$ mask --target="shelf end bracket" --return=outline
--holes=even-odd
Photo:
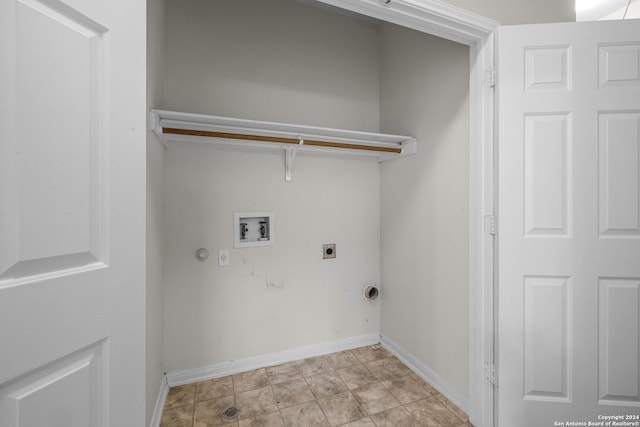
[[[157,110],[151,110],[149,114],[149,128],[154,132],[165,148],[167,147],[167,140],[163,134],[162,129],[161,120],[159,114]]]

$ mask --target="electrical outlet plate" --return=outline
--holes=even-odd
[[[336,258],[336,245],[334,244],[324,244],[323,247],[323,259],[329,259]]]

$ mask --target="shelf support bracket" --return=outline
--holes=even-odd
[[[304,144],[304,139],[300,136],[298,136],[299,146],[289,147],[285,147],[285,181],[289,183],[292,179],[292,169],[294,160],[298,150],[298,147]]]

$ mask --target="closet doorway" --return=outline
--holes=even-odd
[[[374,336],[430,379],[447,397],[478,420],[490,415],[491,384],[483,382],[483,361],[492,361],[492,342],[482,340],[491,324],[491,295],[481,291],[491,279],[491,115],[492,89],[483,80],[493,52],[484,48],[496,23],[451,8],[437,13],[398,1],[389,6],[347,1],[201,2],[167,1],[163,105],[155,106],[168,110],[414,136],[418,139],[418,154],[382,163],[346,157],[297,156],[291,183],[284,183],[282,155],[197,145],[169,145],[166,154],[165,199],[166,233],[163,361],[170,373],[324,342]],[[234,212],[275,211],[277,243],[269,249],[230,251],[230,267],[195,270],[185,255],[201,238],[222,249],[228,244],[227,220]],[[381,298],[374,304],[362,302],[358,284],[367,281],[381,283]],[[337,243],[337,255],[334,265],[310,258],[323,243]],[[234,328],[228,328],[229,301],[241,301],[248,317],[234,320]],[[250,291],[261,282],[260,294]]]

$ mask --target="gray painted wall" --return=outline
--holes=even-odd
[[[418,155],[381,164],[381,268],[384,291],[381,332],[436,372],[464,396],[468,396],[469,332],[469,115],[468,111],[469,49],[465,46],[385,23],[382,28],[381,103],[381,128],[384,133],[404,132],[415,136],[418,141]]]
[[[165,340],[163,359],[167,371],[186,369],[362,335],[379,333],[380,304],[362,300],[362,287],[369,282],[379,282],[380,236],[380,170],[375,159],[298,154],[293,169],[293,182],[284,182],[284,152],[241,151],[202,144],[172,144],[166,152],[165,193],[164,306]],[[378,27],[372,24],[286,0],[261,1],[247,0],[212,2],[207,0],[173,1],[167,1],[165,68],[164,108],[219,115],[375,131],[379,128],[379,58]],[[274,211],[276,227],[276,244],[270,247],[233,249],[233,213],[248,211]],[[321,260],[323,243],[337,243],[336,260]],[[218,249],[230,250],[230,266],[217,266]],[[194,254],[199,247],[207,247],[213,255],[205,262],[196,261]]]

